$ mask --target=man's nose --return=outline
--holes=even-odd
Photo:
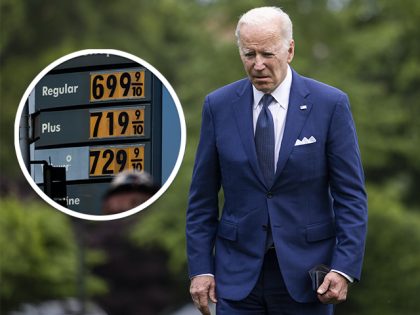
[[[264,58],[258,55],[255,58],[254,68],[256,71],[260,71],[264,69],[265,67]]]

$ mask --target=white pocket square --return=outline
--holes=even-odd
[[[309,139],[305,137],[301,140],[297,139],[295,143],[295,146],[305,145],[315,143],[316,141],[316,140],[312,135]]]

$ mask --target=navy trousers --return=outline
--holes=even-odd
[[[333,305],[325,305],[320,302],[308,303],[299,303],[293,300],[289,294],[285,285],[278,263],[275,250],[270,248],[265,256],[262,270],[256,285],[249,295],[243,300],[235,301],[219,298],[216,307],[216,314],[219,315],[333,315]]]

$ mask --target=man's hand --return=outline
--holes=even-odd
[[[333,272],[329,272],[325,277],[323,282],[320,286],[317,291],[318,295],[318,299],[325,304],[337,304],[345,301],[347,296],[348,286],[348,280],[340,274]]]
[[[208,297],[213,303],[217,302],[216,298],[215,287],[215,281],[214,277],[210,276],[202,275],[198,275],[200,276],[193,277],[191,281],[190,289],[190,293],[193,301],[195,305],[200,311],[204,315],[211,315],[208,305]]]

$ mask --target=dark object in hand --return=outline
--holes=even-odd
[[[328,266],[321,264],[320,264],[309,270],[309,274],[311,278],[312,282],[312,287],[315,292],[323,282],[326,275],[326,274],[330,272],[330,268]]]

